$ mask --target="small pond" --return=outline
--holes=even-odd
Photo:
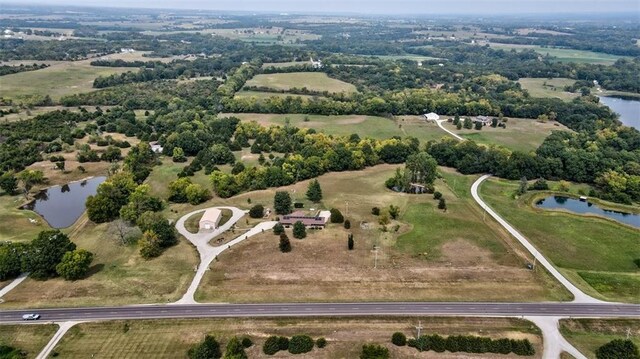
[[[540,200],[536,203],[536,207],[547,209],[563,209],[580,214],[595,214],[603,216],[635,227],[640,228],[640,214],[628,213],[620,212],[611,210],[603,209],[592,203],[568,197],[560,196],[550,196]]]
[[[35,196],[35,200],[23,207],[23,209],[33,210],[42,216],[49,224],[52,228],[65,228],[71,226],[82,214],[85,210],[85,203],[87,198],[91,195],[96,194],[98,185],[105,181],[107,177],[94,177],[89,179],[76,182],[72,182],[65,185],[51,187],[40,192]]]
[[[611,108],[612,110],[620,115],[619,120],[627,126],[633,127],[640,130],[640,100],[627,98],[601,96],[599,101],[603,104]]]

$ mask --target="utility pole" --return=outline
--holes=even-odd
[[[423,328],[421,324],[421,322],[420,320],[418,326],[414,327],[417,329],[417,335],[416,339],[420,338],[421,334],[421,331]]]

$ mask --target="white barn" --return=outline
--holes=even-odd
[[[440,119],[439,115],[433,112],[431,112],[429,113],[424,115],[425,119],[428,121],[436,121]]]
[[[217,228],[222,216],[221,210],[214,208],[210,208],[205,211],[202,217],[199,222],[199,230],[213,230]]]

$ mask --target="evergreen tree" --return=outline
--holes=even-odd
[[[309,184],[306,194],[307,199],[315,203],[319,202],[323,199],[322,190],[318,180],[314,178]]]
[[[276,235],[280,235],[284,233],[284,226],[280,223],[276,223],[273,228],[273,233]]]
[[[444,198],[440,198],[438,205],[438,208],[444,210],[445,212],[447,208],[446,201]]]
[[[220,345],[213,336],[206,335],[204,341],[191,348],[188,352],[188,357],[191,359],[217,359],[221,357]]]
[[[293,227],[293,234],[294,238],[301,239],[305,238],[306,236],[306,228],[303,222],[299,221],[296,221]]]
[[[282,253],[286,253],[290,252],[292,248],[288,237],[285,233],[281,233],[280,235],[280,239],[279,248]]]
[[[274,209],[276,213],[282,215],[291,213],[292,203],[291,197],[288,192],[282,191],[276,191],[274,198]]]
[[[354,248],[354,243],[353,234],[349,234],[348,237],[348,248],[349,250],[353,250]]]
[[[234,337],[227,343],[223,359],[248,359],[247,355],[244,349],[245,349],[241,342],[237,337]]]

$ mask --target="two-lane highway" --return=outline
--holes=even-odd
[[[248,317],[290,317],[313,316],[473,316],[509,317],[532,316],[587,317],[627,317],[640,318],[640,305],[626,304],[553,303],[481,303],[465,302],[461,303],[437,302],[372,302],[368,303],[293,303],[271,304],[199,304],[177,305],[142,305],[119,307],[106,307],[39,309],[0,311],[0,323],[21,322],[22,314],[37,313],[41,315],[41,321],[76,321],[99,320],[137,319],[183,318]]]

